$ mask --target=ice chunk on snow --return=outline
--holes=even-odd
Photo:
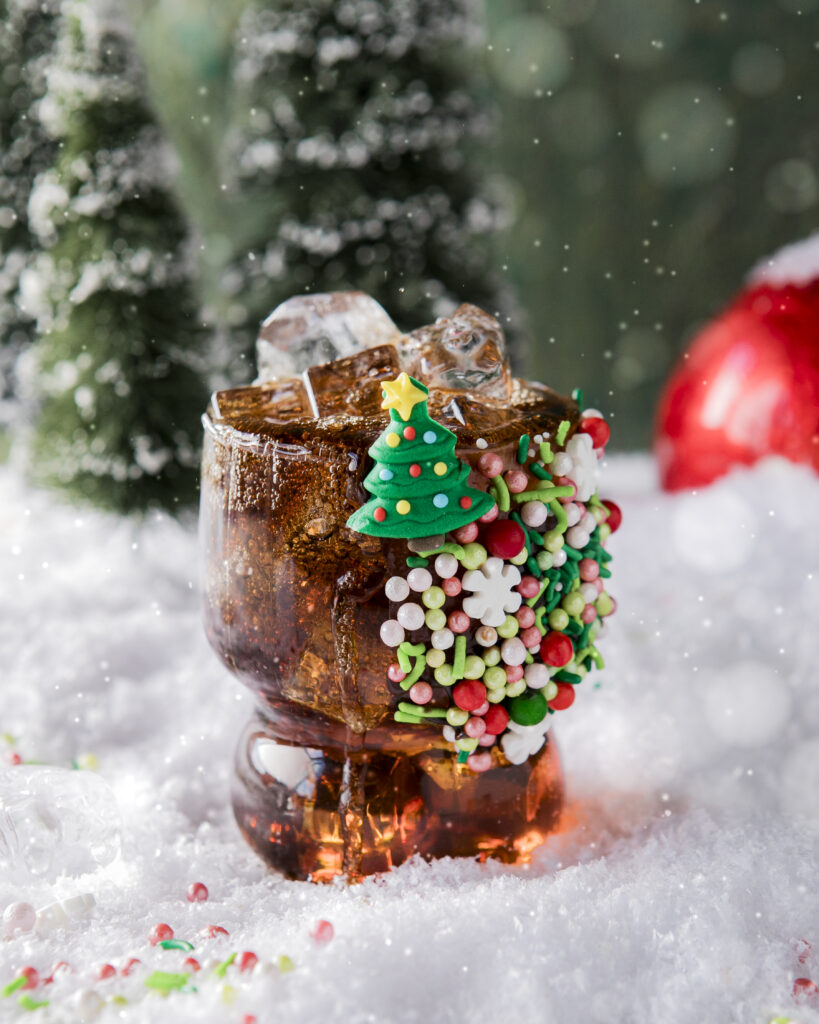
[[[340,292],[294,296],[277,307],[263,323],[257,343],[257,384],[299,375],[313,366],[348,357],[367,348],[400,343],[401,334],[383,308],[372,298],[361,292]]]
[[[509,400],[512,381],[503,331],[497,319],[477,307],[469,304],[461,304],[449,318],[440,318],[433,324],[416,329],[405,340],[403,358],[407,371],[430,387],[478,391],[484,396],[504,400]]]

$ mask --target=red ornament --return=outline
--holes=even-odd
[[[464,496],[459,499],[459,504],[462,509],[466,510],[470,509],[472,505],[472,498],[468,496]]]
[[[200,882],[195,882],[190,885],[186,892],[186,898],[188,902],[204,902],[208,900],[209,892],[206,886]]]
[[[243,951],[237,958],[235,962],[240,973],[243,973],[252,971],[258,961],[257,955],[251,951]]]
[[[373,513],[373,517],[376,522],[383,522],[386,518],[387,514],[385,508],[378,506],[380,507],[376,507]]]
[[[403,437],[407,440],[414,440],[416,437],[416,429],[412,426],[408,426],[403,429]]]
[[[416,478],[420,476],[422,471],[420,464],[412,464],[409,468],[409,474],[411,477]]]
[[[726,310],[697,336],[665,387],[658,414],[655,445],[663,486],[669,490],[698,487],[709,483],[736,465],[749,464],[774,453],[795,462],[808,463],[819,471],[819,267],[812,268],[812,276],[790,284],[794,274],[785,275],[785,259],[779,268],[775,258],[765,276],[739,295]],[[793,247],[786,259],[794,262]]]
[[[502,734],[507,726],[509,719],[509,713],[500,704],[495,704],[490,706],[483,717],[486,727],[486,733],[494,736]]]
[[[326,920],[318,920],[313,925],[310,931],[310,935],[313,940],[320,944],[325,944],[331,941],[334,936],[334,929],[331,923]]]
[[[525,535],[521,525],[509,519],[502,520],[498,519],[488,525],[484,532],[484,540],[487,548],[492,556],[507,559],[515,558],[523,550],[525,543]]]
[[[174,935],[173,929],[167,923],[159,923],[150,931],[149,940],[151,945],[155,946],[161,942],[173,939]]]
[[[213,925],[209,925],[200,930],[199,935],[204,938],[208,938],[212,939],[222,935],[227,936],[229,935],[228,930],[221,926]]]
[[[597,417],[589,417],[581,420],[578,428],[580,432],[586,433],[591,437],[594,449],[605,447],[610,437],[610,428],[604,419]]]
[[[549,708],[556,711],[567,709],[572,705],[575,699],[575,691],[573,686],[569,683],[557,682],[558,692],[553,699],[548,702]]]
[[[571,661],[574,655],[574,648],[571,640],[566,634],[559,631],[551,631],[544,638],[541,644],[540,653],[542,660],[547,664],[553,667],[563,667]]]
[[[605,521],[608,525],[612,533],[616,532],[620,527],[622,520],[622,512],[619,506],[614,502],[606,499],[601,502],[609,512],[609,516]]]
[[[193,957],[187,957],[183,962],[183,966],[195,973],[201,970],[201,966],[198,960]]]
[[[486,686],[478,680],[463,680],[454,686],[452,692],[453,699],[456,705],[463,710],[473,712],[483,704],[486,698]]]

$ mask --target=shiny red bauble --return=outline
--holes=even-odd
[[[486,726],[486,733],[490,735],[500,735],[507,727],[510,717],[508,711],[500,705],[496,704],[490,706],[483,717],[483,720]]]
[[[571,639],[565,633],[558,631],[551,631],[544,638],[541,644],[540,653],[542,660],[548,665],[555,667],[563,667],[571,661],[574,655],[574,649]]]
[[[819,471],[819,267],[813,279],[799,285],[761,281],[740,294],[724,313],[709,324],[695,339],[666,385],[659,408],[655,444],[662,484],[668,490],[699,487],[713,481],[734,466],[750,464],[767,455],[778,455],[795,462],[808,463]]]
[[[578,429],[579,431],[587,434],[591,437],[593,446],[595,449],[604,447],[610,439],[610,428],[604,419],[600,417],[588,417],[581,420]]]
[[[548,703],[549,708],[556,711],[564,710],[570,707],[573,703],[575,699],[575,691],[573,686],[569,683],[557,682],[558,692]]]
[[[517,523],[509,519],[498,519],[486,526],[483,536],[485,546],[492,556],[507,559],[515,558],[523,550],[525,543],[524,529]]]
[[[455,704],[463,710],[473,712],[480,707],[486,701],[486,686],[478,680],[464,680],[453,687],[452,694]]]

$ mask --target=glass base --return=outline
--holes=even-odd
[[[508,863],[523,863],[558,825],[563,804],[563,786],[558,751],[549,737],[541,750],[521,765],[508,765],[500,752],[493,749],[493,767],[480,774],[459,763],[451,747],[409,752],[323,746],[320,750],[281,739],[268,721],[258,714],[246,728],[238,747],[233,792],[234,813],[245,838],[264,860],[289,878],[327,882],[340,875],[352,882],[396,866],[417,853],[427,859],[446,857],[496,858]]]

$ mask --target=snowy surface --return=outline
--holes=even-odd
[[[51,496],[25,489],[10,471],[0,472],[0,642],[3,668],[0,729],[16,739],[1,752],[60,766],[94,754],[123,819],[121,856],[83,876],[0,874],[0,907],[25,899],[37,908],[91,892],[97,905],[85,914],[73,908],[67,928],[0,941],[0,988],[27,964],[47,975],[57,960],[68,960],[75,972],[29,994],[52,1002],[31,1014],[17,1005],[18,993],[0,1000],[0,1018],[77,1021],[94,1000],[77,992],[93,988],[104,1001],[99,1021],[269,1021],[514,1021],[726,1024],[769,1021],[778,1015],[810,1024],[819,1014],[790,995],[795,976],[819,977],[819,635],[819,538],[815,526],[819,482],[809,472],[776,461],[740,473],[700,495],[660,496],[647,458],[612,459],[602,491],[623,505],[626,522],[612,542],[619,609],[601,646],[609,664],[598,689],[587,683],[557,729],[571,795],[564,828],[525,870],[466,862],[412,863],[353,889],[286,882],[268,873],[241,840],[229,811],[228,782],[234,744],[252,703],[207,647],[200,624],[194,529],[163,518],[140,525],[62,506]],[[178,970],[185,953],[151,948],[147,933],[159,921],[193,942],[201,962],[250,949],[266,962],[286,953],[296,965],[291,972],[199,974],[196,993],[148,994],[142,973],[97,982],[99,965],[139,957],[149,969]],[[309,937],[316,919],[332,921],[336,937],[322,946]],[[211,889],[208,903],[187,904],[185,887],[200,879]],[[207,924],[223,925],[231,936],[203,941],[196,933]]]

